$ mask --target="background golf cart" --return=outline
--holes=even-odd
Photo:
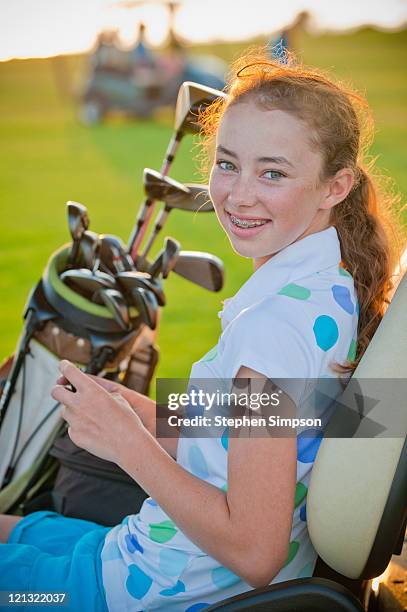
[[[80,116],[85,125],[99,122],[110,112],[119,111],[128,115],[146,118],[151,117],[158,108],[175,105],[180,85],[185,81],[191,81],[217,89],[224,89],[227,64],[217,56],[205,54],[191,55],[174,30],[174,18],[179,2],[174,0],[167,1],[157,0],[168,8],[169,24],[166,47],[159,51],[152,49],[145,40],[145,25],[140,21],[137,41],[132,49],[126,50],[122,48],[116,31],[101,32],[90,58],[89,74],[81,98]],[[124,10],[146,4],[148,0],[126,0],[118,4]]]
[[[184,67],[175,74],[168,77],[161,62],[156,58],[155,63],[150,65],[139,65],[124,61],[129,64],[129,72],[117,70],[101,65],[91,69],[90,75],[82,96],[80,112],[80,117],[85,124],[92,124],[100,122],[110,112],[119,111],[131,116],[147,118],[153,115],[156,110],[164,106],[170,106],[174,105],[180,85],[185,81],[194,81],[218,89],[223,89],[226,64],[214,56],[199,56],[186,59]]]

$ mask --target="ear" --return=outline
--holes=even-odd
[[[334,177],[328,179],[326,194],[323,204],[321,206],[322,209],[330,209],[344,200],[352,189],[355,180],[354,173],[350,168],[345,168],[338,171]]]

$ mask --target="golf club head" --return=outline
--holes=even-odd
[[[157,327],[158,309],[158,303],[156,297],[152,292],[140,287],[134,287],[131,291],[131,296],[133,304],[135,305],[147,326],[153,330]]]
[[[134,269],[132,260],[127,252],[124,244],[121,239],[113,235],[107,234],[103,234],[99,235],[100,243],[98,254],[100,261],[99,265],[104,268],[115,274],[125,271],[130,271]]]
[[[108,288],[113,289],[117,287],[115,280],[112,276],[99,271],[92,271],[87,268],[82,268],[80,269],[76,269],[64,271],[60,276],[61,280],[70,287],[85,297],[90,299],[93,295],[96,292],[103,288]]]
[[[175,114],[174,128],[176,132],[189,133],[199,133],[200,127],[198,120],[198,115],[208,106],[220,97],[227,98],[224,92],[196,83],[189,81],[185,81],[180,87],[177,100]]]
[[[146,195],[150,200],[170,201],[189,194],[188,188],[181,183],[163,175],[149,168],[144,168],[143,182]]]
[[[80,250],[81,260],[83,267],[91,269],[95,266],[95,262],[98,256],[98,252],[100,245],[99,235],[97,233],[87,230],[83,234],[83,235],[80,241]]]
[[[129,331],[131,329],[130,316],[127,304],[121,292],[114,289],[100,289],[97,295],[97,298],[102,300],[108,310],[110,311],[118,325],[125,331]]]
[[[73,201],[69,201],[66,203],[69,229],[72,239],[72,247],[68,259],[68,265],[72,266],[76,264],[77,262],[79,251],[79,244],[84,232],[88,229],[89,223],[88,213],[86,207],[79,203]]]
[[[222,261],[217,257],[209,253],[194,251],[181,251],[173,269],[177,274],[211,291],[216,292],[220,291],[223,287],[224,283],[224,266]]]
[[[66,204],[67,209],[68,221],[69,230],[73,240],[79,240],[81,237],[84,231],[88,229],[89,225],[89,221],[87,208],[83,205],[78,202],[72,201],[68,201]]]
[[[158,279],[151,278],[150,274],[136,271],[130,271],[128,272],[124,272],[117,274],[116,279],[118,283],[122,286],[125,293],[130,294],[133,288],[139,287],[152,292],[156,298],[159,306],[165,306],[166,302],[165,295],[161,284]]]
[[[180,243],[173,238],[167,237],[164,242],[164,248],[160,252],[156,259],[153,263],[150,270],[150,274],[152,278],[156,278],[160,273],[165,280],[176,263],[180,250]]]
[[[194,212],[213,212],[214,208],[209,195],[208,186],[198,184],[188,183],[184,185],[190,190],[189,195],[184,195],[170,202],[165,201],[167,206],[168,207],[183,210]]]
[[[174,239],[166,236],[164,243],[164,248],[159,253],[155,261],[151,265],[149,271],[151,278],[157,278],[161,274],[164,279],[168,277],[169,272],[173,269],[177,260],[180,250],[180,243]]]

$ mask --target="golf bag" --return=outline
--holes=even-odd
[[[124,333],[107,308],[92,302],[66,286],[58,276],[65,267],[69,248],[63,248],[52,256],[41,279],[30,294],[24,313],[25,324],[1,398],[0,425],[0,512],[19,512],[25,514],[41,509],[52,509],[66,515],[91,520],[107,525],[117,524],[127,514],[137,512],[146,496],[145,492],[126,474],[114,464],[100,459],[75,446],[68,437],[65,423],[60,415],[61,407],[49,394],[58,376],[58,363],[63,357],[77,364],[88,373],[97,374],[119,381],[136,390],[146,393],[158,359],[158,352],[154,345],[154,333],[144,325],[136,309],[130,308],[130,329]]]

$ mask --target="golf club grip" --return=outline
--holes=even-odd
[[[155,201],[151,200],[143,222],[136,230],[134,236],[130,239],[129,244],[128,251],[134,263],[137,257],[137,252],[140,246],[146,231],[149,222],[153,213],[155,205]],[[175,155],[179,146],[181,140],[184,134],[183,130],[177,130],[170,141],[161,166],[161,173],[163,176],[167,176]]]
[[[154,242],[166,221],[168,216],[171,209],[164,208],[157,219],[152,232],[144,250],[142,254],[142,259],[146,258]]]
[[[183,131],[178,130],[171,139],[168,146],[162,165],[161,169],[161,173],[163,176],[167,176],[170,168],[173,161],[181,140],[183,136]]]
[[[150,203],[147,208],[144,220],[139,228],[133,241],[133,244],[129,252],[129,253],[134,263],[137,256],[137,252],[140,246],[146,231],[149,222],[153,214],[155,206],[155,201],[150,199]]]
[[[127,251],[130,254],[132,251],[139,232],[145,221],[145,218],[148,210],[151,205],[154,204],[154,200],[153,200],[148,197],[146,197],[142,203],[140,211],[136,219],[135,225],[132,231],[128,242]]]

